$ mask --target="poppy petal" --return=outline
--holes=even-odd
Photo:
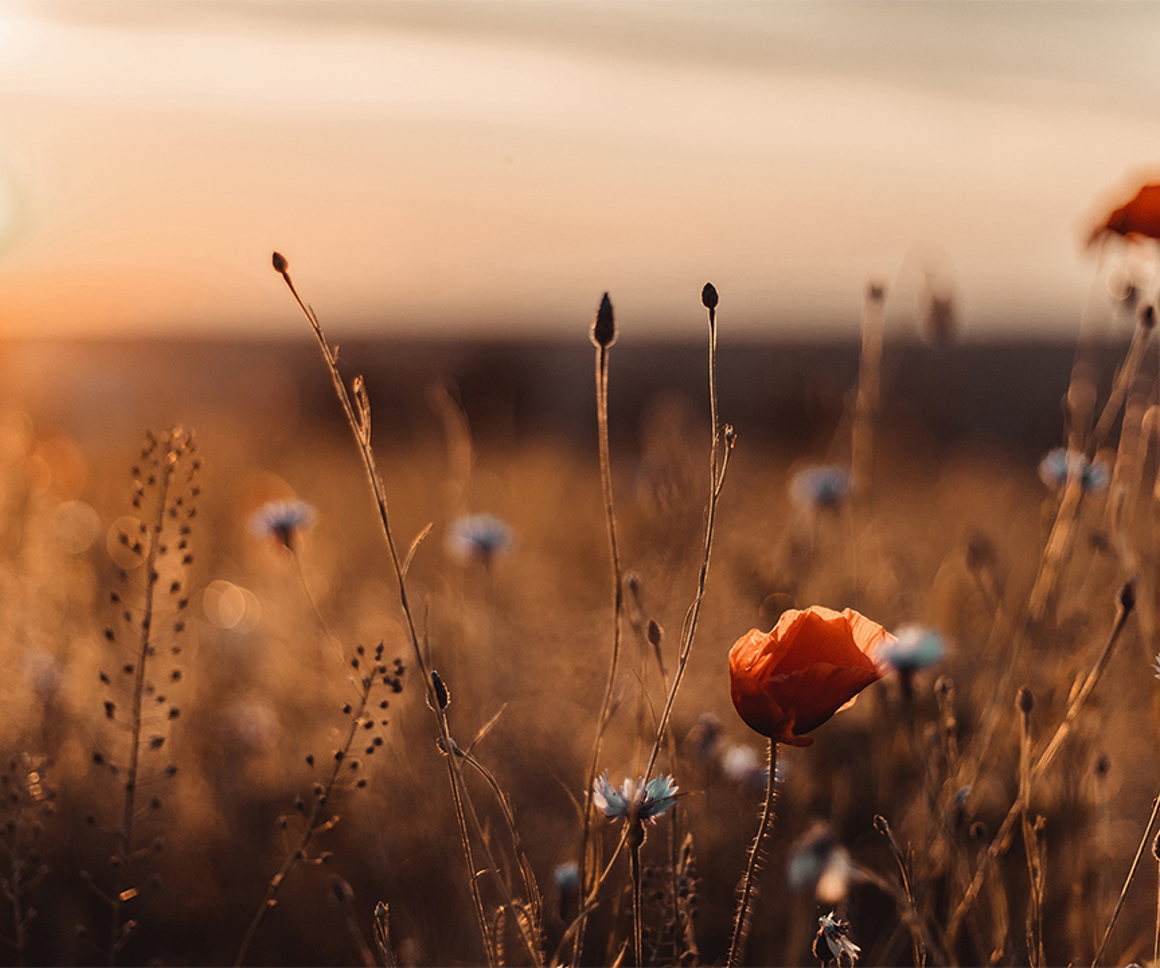
[[[883,627],[850,609],[839,612],[819,605],[807,609],[786,611],[768,634],[755,629],[740,638],[730,651],[731,695],[739,715],[751,728],[780,742],[795,745],[808,745],[801,735],[814,730],[853,700],[860,691],[883,675],[878,656],[882,648],[895,640]]]

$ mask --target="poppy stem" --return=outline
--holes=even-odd
[[[733,934],[726,964],[728,968],[736,968],[742,956],[750,925],[750,903],[754,888],[754,883],[765,840],[773,820],[776,785],[777,742],[770,738],[768,746],[768,773],[765,803],[756,836],[751,845],[746,871],[741,885],[740,898],[734,924]]]

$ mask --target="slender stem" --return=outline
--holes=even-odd
[[[608,422],[608,384],[609,346],[598,344],[596,352],[596,389],[601,480],[612,570],[614,619],[613,644],[607,682],[592,749],[584,792],[583,828],[579,864],[581,893],[588,894],[588,850],[591,837],[592,815],[592,793],[596,777],[603,737],[610,714],[619,662],[622,636],[623,584],[613,498]],[[573,966],[578,966],[582,951],[587,917],[586,910],[581,909],[572,962]]]
[[[912,891],[905,857],[885,817],[878,815],[874,819],[875,826],[887,839],[900,872],[905,911],[912,936],[912,946],[915,968],[923,968],[927,960],[927,946],[923,936],[922,921],[919,916]],[[892,894],[887,883],[873,874],[867,878],[885,889]],[[860,876],[866,876],[867,872],[860,870]]]
[[[720,431],[717,399],[715,369],[717,338],[716,307],[711,305],[708,309],[709,341],[709,372],[708,376],[709,384],[710,411],[712,431],[711,468],[715,478],[717,470],[716,464]]]
[[[627,821],[641,827],[640,832],[634,831],[630,833],[630,847],[632,894],[634,951],[637,965],[641,967],[645,964],[642,941],[641,878],[640,851],[643,838],[643,828],[640,821],[636,818]]]
[[[751,845],[746,871],[742,882],[739,902],[735,918],[732,938],[726,964],[730,968],[735,968],[740,962],[750,923],[750,902],[755,886],[755,879],[765,841],[774,813],[776,782],[777,742],[770,738],[768,745],[768,775],[765,802],[757,833]]]
[[[731,427],[727,425],[723,428],[715,428],[710,451],[711,489],[706,511],[703,549],[696,594],[686,614],[681,631],[678,667],[668,692],[665,705],[658,723],[655,739],[644,772],[645,782],[650,777],[667,734],[667,727],[678,691],[689,663],[708,577],[718,504],[735,438]],[[582,901],[578,918],[574,925],[577,943],[573,950],[573,968],[578,964],[582,944],[583,922],[594,907],[596,895],[613,867],[611,860],[589,890],[586,885],[587,849],[580,860],[581,881]],[[710,307],[709,378],[711,412],[715,418],[717,407],[715,384],[716,352],[715,310]],[[626,834],[621,835],[613,860],[624,846]],[[595,779],[594,773],[585,796],[590,797],[591,786]]]
[[[1020,709],[1020,721],[1019,801],[1022,832],[1030,884],[1030,889],[1027,931],[1028,957],[1031,968],[1039,968],[1044,962],[1042,939],[1041,859],[1038,852],[1036,836],[1030,816],[1030,803],[1032,783],[1031,772],[1031,742],[1029,726],[1030,709]]]
[[[298,293],[280,256],[275,265],[310,324],[320,347],[337,396],[358,446],[364,469],[373,493],[381,527],[396,577],[400,604],[405,620],[415,662],[423,677],[429,706],[434,712],[443,749],[452,750],[453,744],[443,707],[439,701],[419,637],[405,582],[405,572],[390,524],[386,494],[371,443],[370,410],[361,379],[356,377],[353,401],[338,369],[337,356],[327,341],[317,316]],[[489,966],[495,964],[495,952],[471,861],[469,838],[461,801],[466,794],[457,757],[448,754],[446,758],[460,837],[468,868],[469,882],[477,921]]]
[[[1117,614],[1109,638],[1080,690],[1071,701],[1063,719],[1048,745],[1031,769],[1030,779],[1034,782],[1041,778],[1053,761],[1070,733],[1071,725],[1093,690],[1106,666],[1111,653],[1134,607],[1134,594],[1130,583],[1120,591]],[[1007,849],[1014,825],[1021,812],[1021,803],[1018,797],[1011,807],[975,872],[974,876],[949,919],[945,933],[944,949],[949,953],[953,952],[958,933],[981,888],[990,862]]]
[[[1086,453],[1089,458],[1094,458],[1096,452],[1110,432],[1142,363],[1152,331],[1151,325],[1147,325],[1141,320],[1135,328],[1128,350],[1115,378],[1111,392],[1087,445]]]
[[[702,556],[699,570],[696,594],[683,622],[677,668],[657,728],[656,736],[644,772],[644,780],[648,780],[657,761],[666,733],[673,706],[691,655],[709,572],[718,506],[735,437],[731,426],[727,425],[723,428],[717,423],[716,362],[717,332],[715,306],[708,306],[709,329],[708,376],[711,417],[713,423],[710,456],[710,494],[706,509]]]
[[[462,756],[467,763],[479,772],[493,792],[505,821],[523,883],[525,893],[532,911],[534,938],[527,941],[530,953],[536,962],[542,961],[541,951],[542,897],[530,862],[523,848],[510,802],[493,774],[469,752],[462,750]],[[521,926],[523,933],[523,921],[517,918]]]
[[[279,870],[268,883],[264,897],[249,925],[245,934],[234,963],[235,968],[242,964],[254,937],[266,914],[275,904],[280,889],[286,878],[298,863],[306,859],[306,852],[315,835],[333,826],[337,819],[319,824],[319,815],[329,799],[342,768],[347,762],[348,756],[360,729],[376,674],[372,672],[362,680],[358,705],[350,714],[350,722],[345,742],[340,752],[336,753],[330,772],[315,795],[310,809],[305,819],[304,829],[285,858]]]
[[[880,286],[872,284],[867,289],[861,325],[862,335],[859,369],[859,380],[852,427],[851,458],[854,495],[859,504],[864,504],[869,492],[873,460],[874,417],[879,403],[881,362],[883,346],[884,291]]]
[[[1160,796],[1154,800],[1153,810],[1149,819],[1111,917],[1092,962],[1092,968],[1098,966],[1107,946],[1112,931],[1121,911],[1128,890],[1134,878],[1137,868],[1145,850],[1148,840],[1160,809]]]
[[[491,872],[503,897],[501,910],[510,911],[515,918],[518,930],[536,968],[542,964],[542,957],[538,942],[538,924],[529,931],[526,905],[517,905],[509,878],[502,874],[486,830],[481,822],[470,797],[463,795],[462,807],[473,828],[478,834],[484,857],[488,865],[486,869]],[[510,813],[502,802],[504,798],[494,778],[478,761],[470,757],[469,762],[486,778],[501,801],[506,817],[510,817]],[[519,842],[514,830],[514,817],[508,824],[516,845],[518,863]],[[467,759],[471,756],[456,748],[457,757]],[[521,875],[526,876],[527,872],[521,864]],[[472,850],[469,840],[465,846],[468,851]],[[497,949],[497,961],[502,960]],[[477,870],[472,861],[471,871]],[[473,876],[473,884],[477,879]]]
[[[124,941],[121,918],[123,871],[132,851],[134,818],[136,810],[136,792],[139,778],[142,717],[148,660],[154,651],[151,644],[156,591],[158,582],[157,561],[162,545],[161,539],[169,490],[176,464],[176,441],[171,432],[160,444],[166,451],[159,462],[158,487],[154,520],[149,533],[149,547],[144,565],[145,583],[143,611],[140,622],[140,635],[135,666],[130,723],[130,741],[129,760],[124,787],[123,816],[118,838],[119,863],[110,895],[112,903],[112,919],[108,961],[113,965]]]
[[[296,548],[290,545],[290,553],[295,565],[295,569],[305,597],[311,609],[313,615],[319,627],[326,638],[332,650],[341,662],[344,658],[341,645],[330,632],[322,616],[308,585],[301,559]]]

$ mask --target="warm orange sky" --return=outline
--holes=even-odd
[[[703,325],[696,295],[707,278],[717,284],[734,333],[854,332],[866,277],[896,281],[896,312],[909,313],[922,265],[935,266],[954,282],[964,330],[978,334],[1014,326],[1074,331],[1097,265],[1079,243],[1099,211],[1130,196],[1142,177],[1160,177],[1160,5],[1116,3],[532,2],[218,2],[0,2],[0,335],[279,332],[299,325],[268,259],[272,248],[283,250],[302,289],[335,331],[563,334],[587,322],[603,291],[610,290],[623,326],[689,335]]]

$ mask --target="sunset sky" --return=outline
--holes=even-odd
[[[605,289],[611,292],[623,330],[690,336],[704,324],[696,295],[710,278],[721,292],[721,323],[749,336],[855,332],[865,281],[879,277],[891,287],[897,317],[911,315],[924,270],[951,289],[966,333],[1073,332],[1095,286],[1098,260],[1082,243],[1099,216],[1160,175],[1160,4],[1137,3],[538,2],[231,2],[0,1],[0,336],[299,333],[298,321],[268,258],[275,247],[288,256],[296,282],[335,332],[492,336],[563,335],[586,324]],[[1107,251],[1104,268],[1124,262],[1123,246]]]

